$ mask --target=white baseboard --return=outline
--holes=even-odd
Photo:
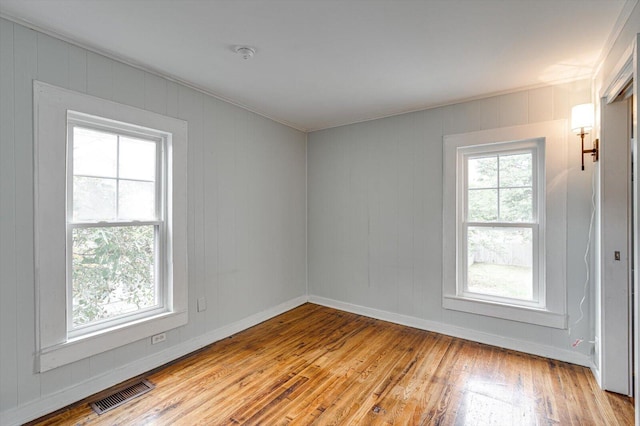
[[[276,306],[257,313],[238,321],[219,328],[164,350],[134,361],[120,368],[105,373],[91,379],[55,393],[0,413],[0,425],[18,425],[38,418],[110,387],[181,357],[210,344],[230,336],[290,310],[307,302],[308,298],[304,295],[290,300]]]
[[[510,338],[451,325],[386,311],[376,309],[339,301],[318,296],[310,295],[309,302],[361,315],[398,324],[460,338],[503,348],[540,356],[583,366],[588,367],[592,365],[590,358],[582,353],[565,350],[550,346],[532,342]]]
[[[601,372],[600,370],[593,361],[591,361],[590,366],[593,376],[594,376],[599,387],[602,389],[602,381]]]
[[[152,369],[160,366],[203,347],[251,327],[308,302],[378,319],[420,329],[549,358],[589,367],[599,380],[599,373],[587,355],[536,343],[501,336],[391,312],[385,311],[312,295],[305,295],[293,299],[233,323],[214,330],[162,351],[134,361],[118,369],[110,371],[61,391],[0,413],[0,425],[8,425],[21,424],[52,412]]]

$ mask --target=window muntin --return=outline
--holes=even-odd
[[[124,124],[68,111],[67,192],[67,328],[69,337],[76,337],[99,330],[115,326],[166,311],[166,283],[164,278],[165,240],[165,188],[163,176],[165,172],[165,139],[161,133],[143,132]]]
[[[533,182],[534,178],[533,151],[520,152],[494,153],[490,155],[466,155],[466,163],[467,221],[478,222],[512,222],[531,223],[534,219],[534,191]]]
[[[540,281],[539,231],[538,210],[539,200],[537,150],[535,145],[525,148],[516,148],[516,142],[486,147],[470,147],[461,149],[462,170],[459,179],[462,201],[459,206],[461,249],[458,254],[458,294],[463,297],[518,305],[544,307],[544,289]]]

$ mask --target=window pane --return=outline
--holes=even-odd
[[[73,295],[73,326],[75,327],[137,311],[141,309],[152,307],[158,304],[154,273],[154,226],[81,228],[73,229],[72,289]]]
[[[140,180],[155,181],[156,167],[156,143],[144,140],[125,137],[120,136],[119,178]]]
[[[155,184],[152,182],[147,182],[120,180],[119,185],[119,219],[151,220],[155,219]]]
[[[73,175],[81,175],[105,177],[116,177],[117,137],[115,134],[107,133],[79,127],[74,127],[73,132]]]
[[[469,227],[467,237],[468,257],[466,290],[470,292],[488,295],[527,300],[533,300],[532,247],[532,230],[528,228],[501,228]]]
[[[532,186],[532,153],[524,153],[526,154],[504,155],[500,155],[500,187],[505,187]]]
[[[497,156],[492,157],[474,158],[468,159],[468,188],[496,188],[498,185],[498,165]]]
[[[468,221],[476,222],[495,221],[498,219],[498,212],[497,208],[498,204],[498,189],[473,189],[468,191]]]
[[[116,179],[109,179],[82,177],[74,176],[73,181],[73,221],[89,221],[112,220],[116,218]]]
[[[528,188],[517,188],[513,189],[500,189],[500,220],[504,222],[533,222],[532,207],[532,190]]]

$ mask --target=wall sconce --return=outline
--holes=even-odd
[[[593,108],[593,104],[590,103],[573,106],[571,114],[571,125],[572,131],[581,137],[582,155],[582,170],[584,170],[584,154],[591,154],[593,158],[593,162],[599,161],[599,140],[595,139],[594,144],[592,149],[584,149],[584,137],[593,127],[593,119],[594,115]]]

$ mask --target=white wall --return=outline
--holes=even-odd
[[[0,20],[0,425],[24,421],[65,405],[120,380],[137,368],[145,371],[172,354],[176,355],[247,325],[273,313],[275,309],[306,300],[306,135],[302,133],[191,89],[87,51],[5,20]],[[34,374],[34,301],[32,79],[187,120],[189,133],[188,222],[189,324],[168,332],[166,343],[151,346],[149,340],[144,340],[41,374]],[[207,297],[207,311],[196,313],[196,299]]]
[[[577,338],[593,340],[589,297],[584,306],[586,316],[570,335],[567,331],[442,309],[442,242],[443,135],[568,118],[571,106],[591,101],[591,84],[586,81],[540,88],[310,133],[308,137],[308,269],[309,293],[312,300],[447,333],[585,364],[589,364],[590,346],[587,342],[575,349],[570,344]],[[592,163],[588,162],[584,172],[580,171],[580,140],[576,135],[568,134],[568,166],[565,176],[568,185],[567,212],[567,256],[566,269],[569,321],[576,322],[586,274],[583,261],[590,215]]]

